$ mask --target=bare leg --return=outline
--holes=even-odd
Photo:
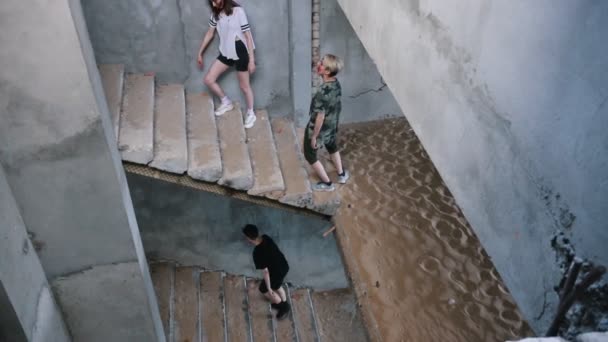
[[[330,155],[332,161],[338,173],[338,174],[342,174],[343,170],[340,153],[339,154],[339,151],[335,153]]]
[[[321,162],[319,161],[317,161],[311,165],[314,170],[319,177],[321,181],[328,183],[330,182],[330,180]]]
[[[278,293],[281,298],[282,301],[287,301],[287,298],[286,293],[282,285],[276,292],[277,293]]]
[[[218,77],[230,67],[217,60],[215,60],[211,67],[204,78],[204,82],[211,91],[217,96],[221,99],[225,96],[224,92],[217,82]]]
[[[281,297],[277,292],[273,292],[273,295],[270,295],[270,292],[266,292],[264,295],[270,302],[274,304],[278,304],[282,302]]]
[[[250,85],[250,75],[248,71],[243,71],[245,72],[237,72],[237,76],[239,81],[240,87],[246,99],[247,107],[247,109],[253,109],[254,103],[254,95],[252,89]]]

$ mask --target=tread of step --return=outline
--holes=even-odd
[[[247,282],[247,291],[249,307],[249,316],[251,320],[251,324],[253,339],[253,341],[273,341],[274,336],[273,332],[272,313],[267,299],[259,292],[258,287],[260,283],[258,280],[248,279]]]
[[[222,164],[213,101],[211,97],[205,93],[189,93],[186,95],[187,105],[187,115],[188,123],[187,127],[188,135],[188,175],[194,179],[210,182],[217,182],[220,178],[222,174]]]
[[[198,340],[198,293],[199,289],[198,282],[198,271],[191,267],[180,267],[175,270],[175,289],[174,330],[174,339],[177,341],[194,341]]]
[[[275,140],[281,168],[284,177],[285,191],[283,195],[279,200],[280,202],[294,206],[301,207],[305,207],[311,203],[312,199],[312,193],[307,173],[303,167],[300,150],[296,141],[297,138],[293,122],[285,118],[273,118],[271,122],[272,129]]]
[[[223,277],[220,272],[203,272],[200,274],[201,302],[201,307],[202,341],[225,341],[225,319],[224,302]]]
[[[99,69],[108,106],[109,112],[110,110],[112,124],[116,138],[118,139],[120,120],[120,115],[123,93],[124,71],[124,65],[120,64],[104,64],[99,65]]]
[[[182,85],[171,84],[158,86],[156,90],[156,101],[154,119],[154,158],[149,166],[165,171],[173,173],[182,174],[187,170],[188,160],[184,89]]]
[[[367,335],[358,311],[355,297],[351,290],[347,289],[329,291],[312,293],[312,300],[317,320],[317,326],[321,341],[336,341],[367,342]]]
[[[254,126],[247,130],[247,141],[249,148],[254,180],[254,185],[247,193],[251,195],[259,195],[276,191],[283,191],[285,188],[276,148],[267,111],[263,110],[256,111],[257,120]]]
[[[250,329],[249,329],[248,306],[246,295],[245,282],[245,278],[243,277],[231,275],[227,275],[224,279],[227,325],[227,335],[228,341],[235,342],[248,342]]]
[[[246,142],[245,130],[243,124],[243,117],[239,106],[236,102],[234,109],[216,118],[223,166],[223,174],[217,183],[237,190],[249,190],[253,185],[253,175],[248,148]]]
[[[163,324],[166,340],[170,341],[170,320],[171,316],[170,312],[171,308],[171,294],[173,282],[174,269],[172,264],[164,263],[150,264],[150,271],[159,307],[160,315]]]
[[[147,165],[153,158],[153,136],[154,132],[153,128],[154,102],[154,76],[138,74],[128,74],[125,78],[125,93],[123,100],[120,122],[119,137],[119,149],[122,155],[122,159],[126,161]]]
[[[318,342],[319,338],[317,333],[314,312],[312,306],[312,300],[308,289],[295,289],[297,290],[292,290],[291,295],[292,309],[294,313],[294,318],[296,329],[298,332],[298,342]]]
[[[312,200],[307,206],[308,209],[328,215],[334,215],[340,205],[341,201],[337,188],[342,185],[337,183],[333,163],[323,162],[325,161],[322,155],[325,151],[320,150],[317,152],[319,160],[321,160],[330,178],[334,183],[336,190],[329,192],[313,191]],[[308,162],[303,159],[303,165],[308,175],[311,186],[315,184],[320,180]],[[301,151],[304,137],[304,128],[297,129],[298,143],[299,148]]]

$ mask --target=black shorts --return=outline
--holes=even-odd
[[[319,146],[319,141],[317,141],[317,149],[313,149],[311,145],[311,139],[308,134],[308,129],[306,129],[305,137],[303,142],[304,146],[303,145],[304,154],[306,161],[311,165],[318,161],[317,154],[318,149],[323,146]],[[322,142],[329,154],[335,154],[339,149],[337,143],[337,131],[331,134],[328,141]]]
[[[286,274],[285,275],[273,277],[271,273],[270,279],[271,287],[273,291],[275,291],[279,289],[283,283],[285,278]],[[264,280],[262,280],[259,286],[259,291],[264,294],[268,292],[268,289]]]
[[[217,59],[224,64],[228,66],[236,65],[236,70],[242,72],[248,70],[249,56],[247,48],[241,39],[234,42],[235,44],[236,51],[239,59],[237,60],[230,59],[224,56],[220,53]]]

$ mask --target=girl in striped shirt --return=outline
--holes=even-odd
[[[253,127],[256,117],[253,108],[254,97],[250,82],[250,74],[255,73],[255,60],[254,51],[255,47],[246,15],[244,9],[233,0],[208,0],[212,10],[212,14],[209,20],[209,29],[205,35],[198,54],[197,60],[199,67],[203,69],[203,53],[213,38],[217,29],[220,39],[219,49],[220,53],[217,59],[211,66],[204,78],[204,82],[214,94],[221,98],[221,105],[214,113],[218,116],[228,111],[233,109],[233,103],[224,92],[217,82],[218,77],[232,66],[236,68],[240,87],[246,99],[247,111],[244,124],[247,129]]]

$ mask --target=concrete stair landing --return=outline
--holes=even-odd
[[[217,272],[210,272],[191,267],[178,267],[169,263],[152,263],[150,267],[152,277],[167,341],[172,342],[200,341],[211,342],[233,341],[238,342],[324,342],[343,341],[356,342],[368,340],[356,307],[354,296],[351,291],[345,289],[320,292],[315,292],[305,288],[296,289],[289,287],[287,293],[292,309],[289,315],[281,321],[275,320],[276,311],[271,309],[270,304],[258,291],[259,280]]]
[[[265,197],[294,207],[305,208],[326,215],[333,215],[341,203],[338,193],[313,193],[310,181],[317,181],[307,171],[308,164],[304,161],[299,137],[292,120],[284,117],[271,119],[266,110],[256,111],[257,120],[253,128],[245,130],[243,123],[243,113],[237,103],[233,110],[218,117],[214,115],[213,99],[206,93],[186,93],[182,84],[156,85],[152,74],[125,74],[123,65],[100,65],[99,69],[119,148],[123,161],[143,165],[166,172],[186,176],[198,181],[216,183],[225,187],[241,191],[246,191],[248,195]]]

